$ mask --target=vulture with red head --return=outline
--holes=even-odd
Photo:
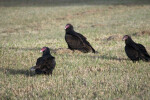
[[[75,32],[73,26],[71,24],[67,24],[65,27],[66,34],[65,35],[65,39],[67,43],[69,49],[74,50],[78,50],[85,53],[90,52],[96,53],[95,52],[95,51],[93,47],[91,45],[87,40],[86,37],[85,38],[82,34]]]
[[[47,47],[43,47],[40,52],[41,52],[43,53],[42,57],[40,57],[37,59],[36,66],[32,67],[31,70],[32,71],[36,72],[34,73],[37,74],[41,74],[52,75],[52,73],[54,69],[56,64],[55,60],[55,56],[54,58],[50,53],[50,49]]]
[[[125,35],[122,40],[126,41],[125,42],[125,50],[126,54],[133,62],[141,60],[146,61],[150,61],[150,57],[149,54],[148,54],[146,49],[145,48],[142,44],[135,43],[129,35]]]

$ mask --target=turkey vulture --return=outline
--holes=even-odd
[[[68,45],[68,48],[72,50],[78,50],[85,53],[92,51],[94,54],[95,52],[95,50],[94,49],[86,39],[87,38],[82,35],[82,34],[75,32],[73,26],[71,24],[67,24],[65,27],[66,34],[65,35],[65,39]]]
[[[126,43],[125,50],[126,54],[133,62],[141,60],[146,61],[150,61],[150,57],[145,48],[142,44],[135,43],[129,35],[125,35],[122,40],[125,40],[125,45]]]
[[[50,53],[50,49],[47,47],[43,47],[40,52],[44,52],[43,53],[42,57],[40,57],[37,59],[36,66],[32,67],[31,70],[31,71],[35,71],[35,74],[47,74],[47,75],[51,74],[52,76],[52,72],[55,67],[56,63],[55,61],[55,57],[53,57]]]

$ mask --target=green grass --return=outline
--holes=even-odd
[[[150,54],[150,15],[150,6],[146,4],[130,5],[121,5],[131,1],[122,1],[113,0],[108,6],[109,1],[101,1],[107,4],[100,4],[95,0],[94,3],[89,1],[85,5],[82,0],[81,4],[76,3],[69,6],[67,3],[60,6],[33,6],[27,7],[25,6],[21,7],[17,6],[11,7],[0,7],[0,83],[0,100],[15,99],[22,100],[31,99],[70,100],[74,99],[91,100],[141,100],[149,100],[150,96],[150,63],[141,61],[133,64],[132,61],[128,60],[124,50],[125,42],[121,40],[124,35],[127,34],[131,35],[134,41],[143,44],[147,49]],[[73,24],[76,31],[82,33],[96,50],[100,53],[96,54],[75,52],[74,53],[66,49],[67,45],[64,38],[65,33],[64,28],[67,23]],[[37,58],[41,56],[40,50],[43,46],[47,46],[51,48],[51,53],[56,59],[57,64],[52,77],[43,75],[33,76],[29,76],[29,69],[35,65]],[[140,35],[133,35],[133,33],[140,33],[144,31],[148,34]],[[115,39],[107,40],[111,35]],[[141,2],[137,0],[133,0],[136,2]],[[52,3],[58,5],[58,2]],[[118,5],[111,5],[116,4]]]

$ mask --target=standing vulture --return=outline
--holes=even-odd
[[[142,44],[135,43],[130,36],[126,35],[125,35],[122,40],[124,40],[126,45],[125,48],[126,55],[130,58],[133,62],[141,60],[146,61],[150,61],[150,57],[145,48]]]
[[[40,57],[37,59],[36,66],[32,67],[31,70],[32,71],[36,72],[34,73],[37,74],[45,74],[50,75],[48,74],[52,75],[53,69],[54,69],[56,64],[55,60],[55,56],[54,58],[50,53],[50,49],[47,47],[43,47],[40,52],[44,52],[43,53],[42,57]]]
[[[65,27],[66,34],[65,35],[65,39],[68,45],[68,48],[72,50],[78,50],[85,53],[92,51],[94,54],[95,52],[95,50],[94,49],[86,39],[86,37],[85,37],[81,34],[74,31],[73,26],[71,24],[67,24]]]

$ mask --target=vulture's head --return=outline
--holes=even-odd
[[[71,24],[67,24],[65,27],[65,29],[66,31],[73,30],[73,26]]]
[[[126,44],[132,42],[132,40],[130,36],[128,35],[126,35],[122,38],[123,42],[124,40]]]
[[[49,54],[50,54],[50,49],[48,47],[44,47],[39,51],[42,52],[43,52],[43,56]]]

